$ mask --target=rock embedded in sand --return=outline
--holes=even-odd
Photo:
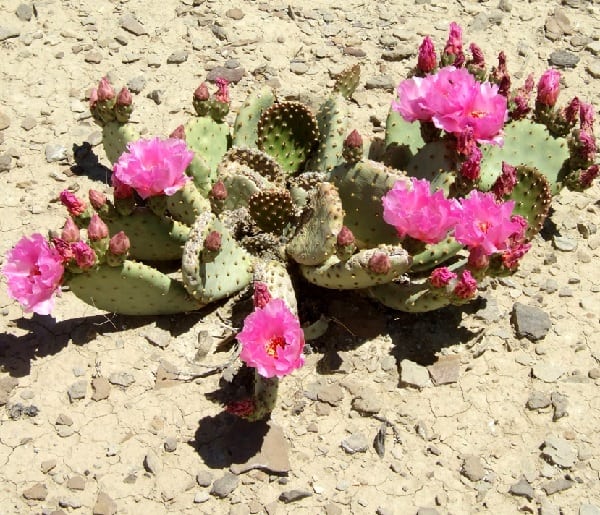
[[[513,306],[511,320],[515,328],[518,338],[526,338],[532,341],[537,341],[543,339],[546,335],[551,327],[550,317],[544,311],[539,308],[516,302]]]

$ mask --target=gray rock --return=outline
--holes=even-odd
[[[30,500],[37,500],[42,501],[46,499],[48,492],[46,485],[42,483],[38,483],[25,490],[22,494],[25,499]]]
[[[484,478],[485,474],[485,470],[483,466],[479,457],[474,455],[468,455],[463,458],[463,463],[461,469],[461,474],[466,477],[470,480],[474,482],[480,481]]]
[[[540,362],[535,364],[532,368],[532,376],[545,382],[550,383],[556,382],[566,371],[566,370],[563,364],[557,364],[545,362]]]
[[[222,477],[215,480],[212,486],[210,493],[215,496],[221,498],[225,498],[234,491],[237,487],[239,483],[239,477],[227,471]]]
[[[347,55],[361,58],[366,56],[367,54],[366,53],[362,48],[354,46],[345,46],[343,50],[344,55]]]
[[[364,434],[360,433],[354,433],[340,443],[345,452],[349,454],[362,453],[366,452],[369,446],[369,441]]]
[[[225,15],[229,18],[238,21],[244,18],[245,14],[244,13],[241,9],[237,8],[231,8],[226,11]]]
[[[509,493],[516,496],[525,497],[529,500],[533,500],[535,493],[529,482],[525,478],[521,478],[518,482],[512,485],[509,490]]]
[[[99,492],[97,498],[96,502],[93,508],[93,515],[116,515],[117,511],[117,505],[115,501],[107,494],[103,492]]]
[[[7,40],[7,39],[19,37],[20,33],[21,32],[15,29],[3,26],[0,26],[0,42]]]
[[[67,149],[63,146],[59,144],[48,144],[45,148],[45,158],[48,163],[61,161],[67,159]]]
[[[227,41],[228,39],[228,35],[226,31],[223,27],[213,24],[210,28],[213,34],[218,40],[223,41]]]
[[[546,335],[551,327],[551,322],[549,317],[542,309],[532,306],[528,306],[517,301],[513,306],[511,320],[515,328],[518,338],[526,338],[532,341],[537,341],[543,339]]]
[[[600,515],[600,509],[598,506],[591,504],[585,503],[580,505],[579,510],[579,515]]]
[[[153,100],[156,105],[158,105],[162,104],[163,100],[163,91],[154,89],[151,92],[147,94],[147,98]]]
[[[572,252],[576,250],[578,246],[578,242],[570,238],[565,237],[556,235],[553,239],[553,246],[557,249],[564,252]]]
[[[84,477],[82,476],[77,475],[70,478],[68,480],[66,484],[67,488],[71,490],[83,491],[85,488],[86,481]]]
[[[165,439],[164,444],[164,448],[166,452],[174,452],[177,448],[178,442],[176,437],[170,436]]]
[[[297,75],[302,75],[308,72],[308,66],[303,62],[298,61],[294,61],[290,63],[290,70],[291,72],[296,74]]]
[[[512,2],[509,0],[500,0],[497,8],[504,12],[511,12],[512,8]]]
[[[282,492],[278,499],[287,504],[293,502],[312,496],[312,492],[302,489],[295,489]]]
[[[41,463],[40,466],[42,473],[46,474],[50,471],[56,467],[57,463],[56,459],[49,459],[51,460],[46,460]]]
[[[138,76],[128,81],[127,86],[131,93],[138,94],[143,90],[146,84],[146,78],[143,76]]]
[[[148,34],[147,30],[144,27],[132,14],[126,14],[120,18],[120,26],[125,30],[137,36]]]
[[[108,380],[101,376],[99,376],[92,379],[92,387],[93,391],[92,396],[92,400],[96,401],[100,401],[108,398],[110,393],[110,384]]]
[[[242,79],[245,74],[245,69],[240,67],[240,68],[231,69],[223,66],[218,66],[209,71],[205,80],[213,82],[220,77],[225,79],[231,83],[237,83]]]
[[[555,436],[551,436],[546,439],[542,447],[542,456],[551,463],[563,468],[572,468],[578,458],[578,454],[577,449],[566,440],[560,437]]]
[[[546,18],[545,27],[546,37],[551,40],[555,41],[565,35],[569,35],[573,33],[571,23],[565,12],[561,8],[556,8],[552,14]]]
[[[85,398],[86,393],[87,389],[87,382],[84,380],[79,380],[71,385],[68,389],[67,393],[69,397],[70,402],[81,399]]]
[[[415,49],[411,47],[406,48],[391,50],[383,52],[381,56],[382,60],[393,62],[397,62],[413,58],[415,54]]]
[[[372,89],[381,89],[387,91],[393,91],[396,86],[396,81],[392,77],[385,75],[380,75],[382,76],[371,77],[367,79],[365,84],[365,88],[369,90]]]
[[[527,408],[531,410],[536,410],[546,408],[551,405],[551,399],[550,395],[537,391],[533,391],[530,395],[526,404]]]
[[[30,21],[34,14],[33,5],[21,3],[17,8],[15,12],[16,16],[21,20],[26,22]]]
[[[126,64],[130,64],[139,61],[142,57],[142,55],[138,53],[128,52],[123,55],[122,59],[122,63]]]
[[[195,494],[193,502],[197,504],[203,503],[208,501],[210,498],[210,496],[208,492],[202,491],[203,492],[198,492]]]
[[[403,384],[420,388],[428,387],[432,385],[427,368],[422,366],[407,359],[403,359],[400,364],[400,382]]]
[[[213,480],[213,473],[208,470],[204,470],[199,472],[198,472],[196,476],[196,480],[199,486],[203,487],[207,487],[210,486]]]
[[[563,478],[558,479],[549,481],[542,485],[542,490],[548,495],[552,495],[559,492],[563,491],[572,487],[575,483],[574,481]]]
[[[549,59],[550,63],[555,66],[561,68],[574,68],[578,63],[580,59],[577,55],[565,50],[557,50],[552,52]]]
[[[4,130],[9,127],[11,122],[9,117],[5,112],[1,111],[0,112],[0,131]]]
[[[427,367],[432,380],[435,385],[440,385],[458,382],[460,370],[460,357],[456,355],[449,355],[447,356],[440,356],[434,364]]]
[[[475,318],[482,320],[489,323],[497,322],[501,318],[501,314],[497,299],[489,295],[484,296],[485,303],[484,307],[478,310],[474,315]]]
[[[378,413],[383,407],[382,398],[378,396],[376,392],[370,389],[366,390],[364,394],[360,396],[353,399],[352,404],[352,408],[359,413],[367,415],[372,414]]]
[[[596,56],[600,56],[600,40],[594,40],[596,41],[592,41],[587,44],[586,49],[587,50]]]
[[[128,387],[136,381],[133,375],[127,372],[114,372],[110,374],[108,379],[110,383],[116,385],[124,387]]]
[[[59,499],[58,503],[60,507],[76,509],[80,508],[82,506],[82,502],[77,498],[73,497],[68,497],[70,498],[63,498]]]
[[[339,406],[343,399],[344,395],[343,389],[337,384],[327,385],[322,385],[318,384],[316,390],[316,398],[320,401],[325,402],[333,406]]]
[[[144,458],[143,465],[145,470],[155,475],[157,475],[161,471],[163,466],[161,460],[154,451],[150,450]]]
[[[600,78],[600,62],[599,60],[595,60],[586,66],[586,69],[590,76],[591,76],[596,79]]]
[[[546,499],[542,499],[540,504],[539,515],[561,515],[561,511],[560,508]]]
[[[12,156],[11,156],[7,154],[3,154],[1,155],[0,156],[0,172],[4,172],[9,171],[12,167]]]
[[[417,510],[417,511],[416,515],[439,515],[439,511],[434,508],[428,507],[422,507]]]
[[[188,56],[188,52],[183,50],[179,51],[177,51],[170,54],[167,59],[167,64],[180,64],[187,61]]]
[[[56,425],[60,425],[71,426],[73,425],[73,420],[67,415],[63,414],[59,414],[56,420]]]
[[[98,64],[102,62],[102,58],[103,58],[102,54],[99,52],[94,50],[89,52],[84,55],[84,61],[91,64]]]
[[[553,392],[551,395],[551,399],[554,410],[553,421],[556,421],[568,415],[568,400],[566,396],[558,392]]]

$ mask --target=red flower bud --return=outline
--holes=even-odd
[[[71,217],[68,217],[63,227],[61,235],[61,239],[68,243],[79,241],[80,237],[80,231],[79,229]]]
[[[198,87],[194,92],[194,98],[197,100],[203,101],[207,101],[210,97],[210,95],[207,84],[203,82]]]
[[[120,231],[111,238],[109,242],[109,251],[113,254],[118,256],[125,255],[129,251],[130,245],[130,241],[124,231]]]
[[[123,87],[120,91],[117,97],[116,103],[120,106],[130,106],[132,103],[132,96],[130,92],[127,87]]]
[[[368,262],[368,269],[372,272],[376,274],[387,274],[391,269],[391,262],[389,257],[386,253],[382,252],[375,252],[370,258]]]
[[[344,225],[341,229],[337,236],[337,242],[338,246],[345,247],[354,244],[355,238],[352,232],[348,227]]]
[[[253,300],[255,308],[264,308],[268,303],[271,299],[271,295],[269,291],[268,287],[265,283],[259,282],[254,282],[254,291]]]
[[[102,219],[95,213],[91,218],[90,222],[88,226],[88,236],[91,241],[97,241],[108,237],[109,233],[109,229]]]
[[[97,210],[101,209],[105,204],[106,206],[107,199],[106,195],[96,190],[90,189],[88,194],[90,202],[93,208]]]
[[[560,74],[557,70],[549,69],[541,76],[537,86],[537,102],[548,107],[552,107],[556,104],[560,90]]]
[[[426,74],[432,72],[436,67],[437,63],[437,59],[434,46],[432,39],[428,36],[426,36],[421,44],[419,48],[417,68],[421,73]]]
[[[96,255],[92,248],[83,241],[79,241],[70,245],[73,253],[73,256],[78,267],[84,270],[92,268],[95,264],[97,260]]]
[[[227,198],[228,194],[226,187],[223,182],[219,180],[212,186],[211,193],[212,197],[217,200],[224,200]]]
[[[169,138],[184,140],[185,140],[185,129],[183,125],[179,125],[176,129],[175,128],[171,134],[170,134]]]
[[[218,252],[221,247],[222,239],[221,234],[217,231],[211,231],[206,237],[204,241],[204,248],[209,251],[214,252]]]
[[[115,96],[115,92],[113,87],[107,77],[103,77],[100,81],[97,90],[98,101],[104,101],[113,99]]]

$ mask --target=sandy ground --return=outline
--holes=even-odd
[[[598,184],[582,194],[565,193],[554,202],[553,233],[539,235],[515,277],[490,283],[483,293],[486,302],[417,317],[391,312],[364,301],[332,296],[328,310],[333,320],[325,338],[308,353],[306,367],[284,380],[271,428],[256,462],[243,465],[259,448],[264,436],[224,415],[215,397],[221,373],[215,367],[227,364],[230,304],[195,315],[154,320],[109,316],[65,293],[59,300],[53,318],[25,315],[0,286],[0,443],[0,515],[35,513],[159,514],[166,513],[422,514],[524,513],[600,514],[600,278],[598,274],[600,191]],[[107,72],[116,85],[133,84],[136,90],[134,120],[147,135],[166,135],[190,116],[192,92],[214,67],[225,66],[242,78],[232,86],[233,115],[247,93],[268,82],[283,96],[302,94],[313,100],[331,84],[331,74],[355,62],[361,63],[363,78],[351,106],[351,118],[367,139],[380,135],[378,124],[385,121],[394,86],[414,64],[420,38],[429,33],[441,48],[451,20],[464,25],[466,42],[477,41],[491,64],[500,48],[506,52],[516,84],[531,70],[539,77],[555,51],[566,51],[574,66],[563,69],[563,101],[577,95],[600,106],[600,40],[600,5],[582,0],[461,2],[434,0],[331,3],[317,0],[290,3],[152,0],[144,1],[38,0],[35,4],[4,0],[0,6],[0,258],[22,235],[62,226],[65,213],[56,196],[64,187],[108,190],[99,130],[88,115],[86,93]],[[549,317],[551,329],[537,342],[517,337],[510,316],[516,302],[534,307]],[[101,163],[92,177],[77,174],[72,147],[90,141]],[[378,433],[386,448],[372,446]]]

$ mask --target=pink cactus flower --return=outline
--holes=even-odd
[[[502,262],[505,267],[511,270],[515,270],[518,266],[519,262],[524,255],[529,251],[531,247],[531,243],[518,243],[513,245],[507,250],[502,253]]]
[[[115,92],[113,87],[107,77],[103,77],[100,81],[97,89],[97,93],[98,101],[103,102],[101,101],[112,100],[115,96]]]
[[[91,218],[88,227],[88,236],[91,241],[98,241],[108,237],[109,233],[108,227],[102,219],[95,213]]]
[[[460,277],[454,288],[453,293],[458,297],[466,300],[470,299],[474,297],[477,291],[477,281],[468,270],[462,272]]]
[[[515,203],[514,201],[502,202],[497,202],[494,193],[483,193],[474,189],[468,196],[460,200],[461,214],[460,221],[455,225],[454,235],[457,241],[471,248],[479,247],[488,255],[507,249],[510,236],[520,229],[519,221],[514,221],[511,216]]]
[[[505,195],[509,195],[513,190],[517,183],[516,167],[510,165],[503,161],[502,164],[502,172],[495,182],[491,189],[491,191],[495,194],[497,199],[501,200]]]
[[[2,270],[7,282],[8,292],[10,296],[21,304],[26,312],[32,311],[41,315],[49,315],[54,306],[55,296],[59,291],[64,272],[63,259],[59,252],[40,234],[36,233],[28,237],[24,237],[7,253],[6,262]]]
[[[423,74],[427,74],[431,72],[436,68],[437,64],[437,59],[434,45],[432,39],[427,35],[423,40],[419,48],[418,55],[417,70]]]
[[[68,243],[75,242],[80,239],[80,232],[79,228],[75,223],[71,217],[68,217],[63,227],[61,234],[61,239]]]
[[[413,122],[417,120],[424,121],[430,121],[433,113],[426,101],[429,96],[433,81],[429,78],[433,76],[429,76],[424,78],[416,77],[402,81],[399,85],[397,89],[398,100],[393,101],[392,108],[399,112],[406,121]]]
[[[93,250],[89,245],[82,241],[78,241],[70,245],[73,253],[73,257],[78,267],[83,270],[87,270],[91,268],[96,264],[97,260],[96,254]]]
[[[384,209],[383,218],[389,224],[394,226],[401,237],[408,236],[427,243],[436,243],[444,239],[459,219],[459,207],[457,201],[446,199],[444,193],[440,190],[432,194],[430,190],[430,183],[424,179],[419,180],[412,177],[412,185],[405,181],[397,181],[392,188],[382,199]]]
[[[263,282],[255,281],[253,285],[254,290],[253,299],[253,303],[255,308],[264,308],[271,300],[271,295],[268,288],[267,284]]]
[[[549,69],[542,74],[537,86],[537,97],[536,101],[540,104],[550,107],[552,107],[556,104],[560,90],[560,72],[553,69]]]
[[[153,196],[162,195],[172,195],[183,187],[192,178],[185,174],[185,170],[195,156],[187,147],[184,141],[176,139],[162,140],[158,138],[153,138],[148,140],[140,140],[127,144],[128,151],[124,153],[114,165],[113,186],[115,177],[119,183],[127,185],[134,189],[143,199]]]
[[[113,191],[114,199],[116,200],[129,198],[133,196],[134,190],[128,185],[121,182],[117,176],[113,173],[111,177],[111,182],[113,187]]]
[[[118,256],[125,255],[129,251],[130,247],[130,241],[124,231],[120,231],[110,238],[109,243],[109,250],[111,254]]]
[[[430,284],[434,287],[439,288],[443,288],[449,284],[453,280],[457,277],[456,273],[450,271],[448,267],[438,267],[433,270],[430,275],[429,280]]]
[[[62,204],[66,207],[68,211],[71,216],[76,217],[82,215],[85,211],[87,207],[86,203],[80,199],[73,193],[68,190],[64,190],[60,193],[59,198]]]
[[[290,310],[282,299],[275,298],[266,304],[264,308],[258,308],[245,318],[243,330],[236,336],[242,347],[240,357],[248,366],[255,367],[260,375],[266,378],[270,378],[276,376],[280,378],[290,373],[304,364],[304,357],[302,353],[304,345],[304,335],[298,319]]]
[[[52,243],[55,249],[60,255],[62,259],[62,264],[66,265],[73,259],[74,255],[71,247],[72,243],[66,241],[62,238],[52,238]]]

